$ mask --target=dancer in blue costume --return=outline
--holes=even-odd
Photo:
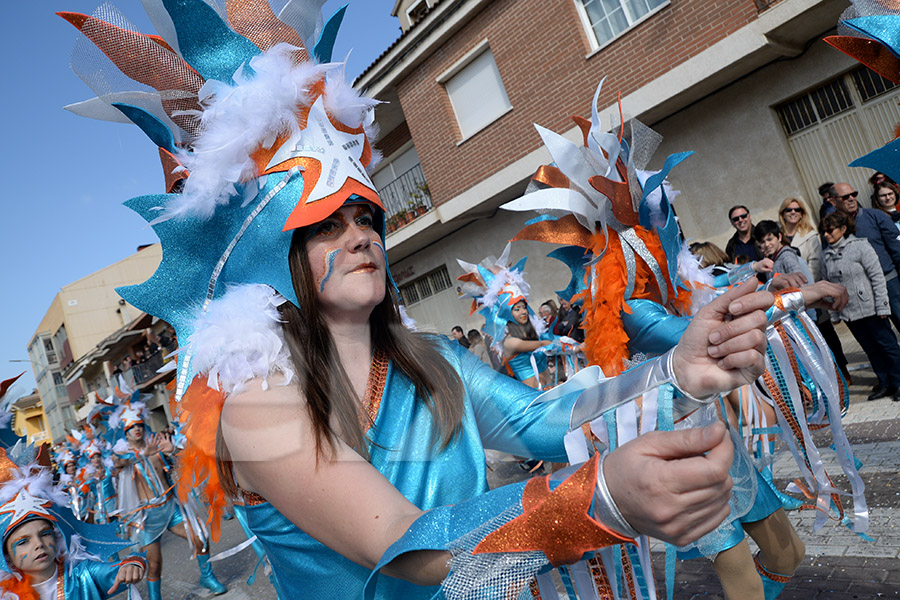
[[[556,338],[541,319],[537,317],[528,304],[530,287],[524,278],[524,258],[514,266],[508,266],[511,246],[507,245],[500,258],[490,258],[483,260],[484,266],[457,260],[465,272],[460,278],[464,294],[473,298],[472,311],[476,310],[485,317],[485,332],[493,338],[495,349],[501,353],[505,373],[533,388],[544,389],[550,382],[547,354],[540,350],[552,344]]]
[[[190,507],[180,503],[176,499],[169,473],[173,465],[175,448],[169,435],[148,433],[145,423],[146,410],[142,402],[124,401],[110,417],[108,424],[110,431],[121,431],[122,436],[112,448],[116,456],[114,463],[120,471],[118,478],[117,515],[126,534],[147,554],[148,570],[147,576],[148,594],[152,600],[159,600],[161,596],[162,552],[160,539],[167,530],[191,542],[194,548],[200,574],[199,584],[216,595],[224,594],[228,589],[216,579],[209,561],[209,547],[205,533],[198,525],[198,518],[189,512]]]
[[[225,9],[229,22],[202,0],[146,1],[161,37],[142,36],[117,16],[114,24],[86,15],[63,15],[132,77],[166,93],[116,93],[71,108],[77,113],[134,121],[159,145],[170,193],[134,199],[128,204],[151,222],[163,243],[163,261],[146,283],[118,290],[127,301],[171,323],[185,346],[179,351],[176,393],[188,415],[182,483],[244,496],[249,524],[272,560],[279,596],[290,597],[428,598],[446,578],[458,586],[465,570],[458,561],[509,556],[538,565],[515,583],[520,590],[545,565],[577,564],[600,548],[627,541],[640,531],[681,545],[715,528],[729,512],[731,445],[722,426],[647,435],[571,472],[487,492],[484,447],[550,460],[565,460],[564,436],[612,406],[638,397],[647,389],[667,388],[682,408],[747,381],[762,370],[764,313],[773,296],[744,287],[723,296],[697,315],[676,349],[617,378],[600,381],[594,371],[588,389],[526,409],[538,392],[492,371],[472,355],[437,338],[404,330],[383,247],[384,209],[365,170],[375,158],[366,128],[373,102],[355,94],[329,59],[340,15],[315,28],[317,14],[285,9],[276,17],[267,2],[236,2]],[[542,510],[551,517],[522,527],[541,552],[504,544],[487,533],[524,522],[496,523],[494,516],[521,513],[525,523]],[[472,552],[456,552],[462,538],[478,541]],[[511,569],[489,570],[504,578]]]
[[[556,164],[540,168],[524,197],[502,207],[511,210],[534,210],[547,214],[530,222],[514,239],[579,244],[553,251],[574,273],[569,288],[576,289],[585,302],[588,360],[615,374],[631,356],[647,357],[664,354],[677,345],[689,327],[693,313],[716,295],[709,270],[701,270],[683,243],[669,201],[675,194],[664,180],[670,170],[690,153],[669,156],[661,172],[648,172],[637,160],[648,160],[651,154],[641,145],[655,137],[636,120],[623,124],[617,133],[602,132],[594,98],[591,121],[575,118],[584,133],[584,147],[576,150],[573,143],[539,128]],[[803,546],[781,508],[781,502],[763,478],[754,472],[756,494],[741,490],[739,502],[752,505],[731,522],[679,553],[681,558],[714,557],[716,570],[728,599],[775,598],[803,558]],[[782,298],[785,307],[776,321],[806,305],[811,307],[829,297],[828,307],[846,303],[846,289],[823,281]],[[756,560],[750,555],[745,529],[762,549]],[[772,289],[790,287],[795,280],[779,277]],[[753,275],[755,266],[749,265],[731,275]]]

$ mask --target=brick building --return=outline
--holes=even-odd
[[[674,171],[669,179],[682,193],[674,204],[686,237],[724,244],[731,233],[726,210],[737,203],[748,205],[756,219],[772,218],[784,197],[800,195],[818,207],[817,186],[824,181],[851,181],[867,198],[869,173],[845,167],[850,160],[886,142],[900,116],[897,88],[820,41],[833,31],[846,2],[829,0],[616,0],[397,0],[393,14],[400,19],[403,34],[356,80],[355,86],[386,102],[375,111],[382,132],[376,144],[385,157],[372,175],[388,210],[388,250],[393,274],[411,314],[423,327],[447,334],[451,326],[478,327],[482,319],[468,317],[468,304],[456,298],[457,257],[472,263],[499,252],[530,216],[497,210],[500,205],[521,195],[538,166],[550,161],[533,123],[578,140],[580,136],[569,116],[590,116],[590,103],[599,81],[607,77],[597,104],[604,125],[618,112],[616,97],[620,93],[625,117],[636,117],[665,137],[650,166],[658,169],[668,154],[689,149],[697,153]],[[538,304],[566,285],[569,274],[545,254],[551,249],[540,243],[518,242],[513,249],[513,259],[528,255],[527,276],[532,285],[532,303]]]

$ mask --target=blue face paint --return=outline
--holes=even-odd
[[[319,289],[320,293],[324,291],[324,286],[333,273],[334,264],[335,260],[341,249],[337,248],[330,251],[325,255],[325,267],[326,267],[324,276],[320,283]]]

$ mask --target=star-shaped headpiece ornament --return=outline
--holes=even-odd
[[[6,515],[10,515],[4,531],[4,539],[9,532],[16,527],[27,520],[38,518],[46,519],[55,522],[58,520],[47,510],[52,506],[52,501],[32,495],[26,488],[22,488],[12,500],[0,507],[0,515],[4,516],[3,520],[6,521]]]

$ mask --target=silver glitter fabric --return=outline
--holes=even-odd
[[[450,567],[450,573],[441,586],[442,591],[448,600],[494,600],[498,598],[532,598],[528,588],[530,580],[543,568],[549,564],[543,551],[472,554],[475,547],[491,532],[522,514],[522,506],[520,501],[499,515],[454,541],[448,547],[453,556]]]

